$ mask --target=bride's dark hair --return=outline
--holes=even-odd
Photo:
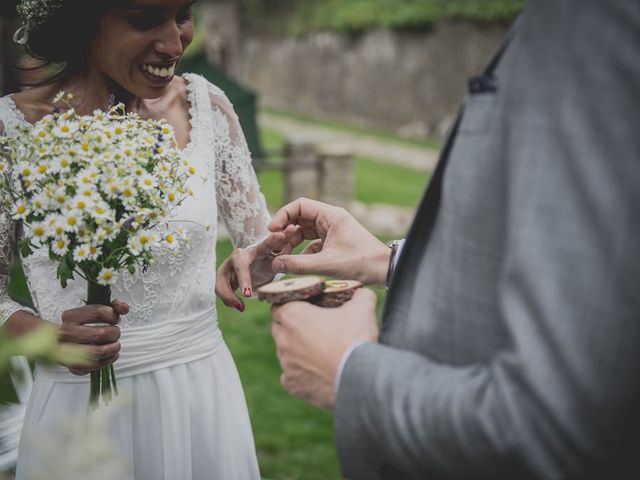
[[[24,71],[30,71],[37,70],[43,72],[45,76],[43,80],[32,83],[23,83],[24,86],[36,86],[49,84],[67,75],[82,71],[87,65],[89,45],[98,28],[101,16],[108,11],[131,3],[135,0],[64,0],[63,5],[43,23],[29,33],[29,37],[25,47],[26,52],[41,63],[35,67],[18,68]]]

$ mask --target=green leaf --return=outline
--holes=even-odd
[[[22,257],[25,258],[33,254],[33,250],[31,247],[30,241],[27,239],[20,239],[18,242],[18,248]]]
[[[66,260],[59,262],[57,270],[57,277],[60,281],[62,288],[66,288],[68,281],[74,277],[73,273],[73,269],[71,268]]]

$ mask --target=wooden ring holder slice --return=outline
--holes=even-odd
[[[351,280],[329,280],[325,282],[325,287],[321,295],[312,299],[313,303],[319,306],[327,308],[335,308],[340,306],[351,299],[355,291],[363,286],[360,282]]]
[[[293,301],[299,301],[308,300],[322,293],[325,283],[322,278],[315,276],[307,276],[288,279],[270,283],[257,289],[258,299],[275,304],[282,304]]]

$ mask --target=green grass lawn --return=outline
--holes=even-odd
[[[246,395],[253,428],[262,476],[276,480],[325,480],[340,479],[338,462],[333,443],[332,418],[331,412],[320,410],[290,396],[280,386],[280,369],[270,331],[271,320],[269,306],[256,300],[247,300],[244,314],[226,307],[218,300],[218,315],[221,329],[238,367]],[[217,247],[218,262],[222,261],[231,253],[232,247],[230,241],[219,241]],[[384,290],[378,289],[378,310],[380,315],[384,299]]]
[[[220,327],[237,364],[245,391],[254,432],[262,476],[271,479],[327,480],[340,478],[337,459],[333,445],[332,422],[331,413],[314,408],[288,395],[280,386],[280,370],[270,332],[271,319],[269,306],[256,300],[247,300],[245,313],[240,313],[218,302]],[[220,262],[230,254],[232,247],[229,241],[219,241],[217,251]]]

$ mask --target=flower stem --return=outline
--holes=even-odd
[[[90,406],[95,409],[99,406],[100,399],[102,398],[106,405],[112,399],[112,390],[117,394],[117,388],[115,374],[113,364],[99,370],[91,372],[90,377]],[[87,300],[87,304],[96,304],[109,306],[111,303],[111,290],[109,286],[98,285],[92,282],[88,282]]]

